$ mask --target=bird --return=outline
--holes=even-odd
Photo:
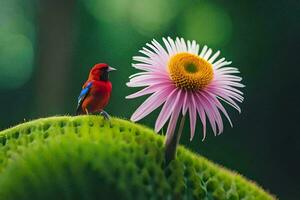
[[[90,71],[88,79],[83,86],[79,96],[78,101],[76,113],[77,115],[92,114],[100,113],[105,119],[109,119],[110,117],[108,113],[103,110],[108,103],[111,95],[112,88],[112,84],[109,80],[109,72],[117,70],[105,63],[99,63],[94,65]]]

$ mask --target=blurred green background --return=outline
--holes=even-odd
[[[277,1],[265,0],[242,1],[152,0],[39,0],[0,0],[0,94],[1,98],[0,129],[4,129],[19,123],[32,119],[54,115],[73,115],[76,107],[77,97],[91,67],[97,62],[106,62],[119,70],[110,76],[113,83],[113,94],[107,110],[111,115],[128,118],[145,98],[134,100],[125,100],[125,96],[135,91],[125,86],[129,75],[136,72],[131,66],[132,56],[138,54],[138,50],[153,38],[160,41],[163,36],[181,36],[187,39],[195,39],[202,45],[207,44],[215,50],[220,49],[225,57],[241,70],[245,86],[245,101],[241,106],[243,111],[240,116],[232,107],[229,111],[235,127],[231,129],[226,121],[225,133],[215,138],[210,130],[206,141],[201,143],[202,133],[198,123],[197,136],[189,143],[188,125],[180,143],[216,162],[238,172],[259,183],[266,189],[277,195],[281,199],[298,199],[300,195],[299,173],[300,133],[297,124],[299,120],[299,74],[300,70],[298,53],[299,49],[299,20],[300,6],[298,1]],[[140,122],[153,128],[158,110]]]

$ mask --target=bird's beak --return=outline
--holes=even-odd
[[[117,70],[118,69],[112,68],[114,67],[109,66],[107,71],[109,72]]]

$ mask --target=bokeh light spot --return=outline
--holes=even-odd
[[[206,3],[204,4],[199,4],[196,6],[194,6],[184,15],[183,19],[182,30],[179,26],[179,32],[183,32],[181,34],[188,38],[196,39],[199,43],[204,44],[208,44],[211,46],[224,46],[230,39],[232,31],[232,24],[231,19],[227,12],[222,8],[210,3]]]
[[[35,38],[35,32],[33,23],[32,23],[28,14],[25,10],[21,3],[17,0],[2,0],[0,8],[0,76],[0,89],[15,89],[20,87],[30,79],[33,69],[33,56],[34,58],[33,42]]]
[[[112,0],[106,1],[88,0],[84,2],[88,10],[97,20],[106,22],[115,23],[127,23],[128,21],[128,26],[132,25],[135,30],[144,35],[154,36],[152,35],[161,33],[166,30],[171,23],[171,21],[177,14],[179,4],[177,0],[137,0]]]
[[[134,0],[131,11],[131,22],[134,27],[138,31],[143,34],[151,36],[155,34],[161,33],[167,29],[172,19],[177,15],[178,7],[178,1],[177,3],[173,0],[147,0],[143,1],[139,0]]]
[[[0,72],[1,70],[0,77],[0,88],[10,89],[14,89],[19,87],[26,83],[31,76],[33,68],[33,46],[30,40],[25,36],[21,34],[15,34],[5,33],[4,31],[0,31]]]
[[[98,20],[108,22],[118,22],[126,20],[128,15],[128,11],[132,2],[132,0],[107,0],[103,1],[95,0],[86,0],[84,2],[89,12]]]

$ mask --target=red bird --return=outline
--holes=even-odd
[[[76,110],[77,115],[82,114],[96,113],[98,112],[106,118],[108,119],[109,115],[103,110],[106,105],[108,104],[110,97],[112,89],[112,85],[110,81],[109,82],[109,77],[108,75],[110,71],[112,71],[117,70],[103,63],[99,63],[94,66],[91,70],[89,74],[88,80],[85,83],[82,88],[82,90],[78,98],[77,112]]]

